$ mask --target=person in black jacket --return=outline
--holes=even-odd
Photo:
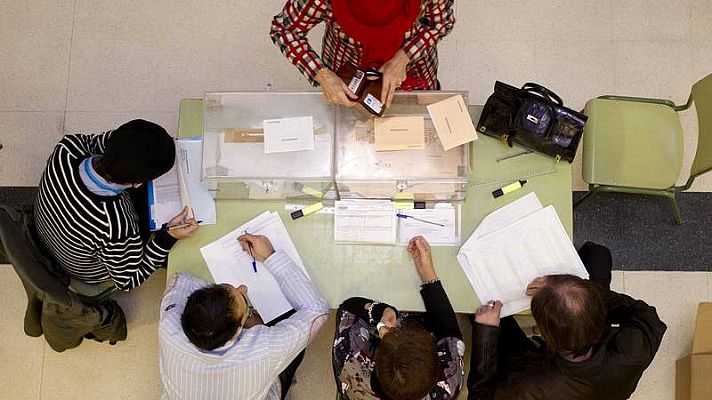
[[[409,242],[408,248],[422,282],[420,292],[426,309],[426,313],[411,313],[399,312],[395,307],[369,299],[358,297],[348,299],[341,304],[336,315],[336,328],[333,351],[333,365],[339,400],[372,400],[376,399],[399,400],[443,400],[456,398],[460,391],[463,380],[463,359],[465,347],[454,311],[435,272],[428,242],[418,235]]]
[[[610,290],[612,259],[608,248],[588,242],[578,252],[590,275],[590,281],[569,275],[555,275],[537,278],[527,287],[527,294],[532,296],[531,311],[543,336],[530,341],[511,316],[500,320],[501,302],[494,301],[478,308],[473,324],[473,339],[471,363],[468,381],[469,399],[520,399],[613,400],[629,398],[645,370],[651,363],[661,343],[666,327],[657,314],[655,309],[644,302]]]

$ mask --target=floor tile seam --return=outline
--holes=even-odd
[[[66,124],[67,111],[69,98],[69,94],[71,75],[71,66],[73,45],[74,33],[76,21],[76,17],[78,0],[73,0],[72,20],[72,24],[70,36],[68,55],[67,66],[66,80],[65,91],[65,98],[63,114],[62,127],[62,133],[64,133]]]
[[[38,110],[16,109],[0,109],[0,113],[8,113],[29,114],[33,113],[48,114],[60,114],[64,113],[64,109],[48,110]]]
[[[46,358],[47,347],[48,347],[45,341],[43,336],[41,339],[43,342],[42,361],[41,366],[39,383],[38,400],[42,400],[43,389],[44,385],[44,374]]]

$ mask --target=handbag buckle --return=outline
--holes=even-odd
[[[561,161],[562,158],[561,155],[557,154],[555,158],[556,159],[554,159],[557,164]]]

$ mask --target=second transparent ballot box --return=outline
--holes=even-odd
[[[318,197],[319,193],[324,193],[332,187],[333,173],[334,106],[326,102],[321,92],[215,92],[206,94],[203,103],[203,146],[202,179],[217,189],[216,198],[233,199],[274,199]],[[314,133],[314,149],[266,154],[265,150],[263,122],[268,120],[311,116]]]
[[[396,92],[392,105],[386,111],[382,118],[397,116],[422,116],[424,120],[425,149],[415,149],[391,151],[376,151],[374,143],[375,136],[374,118],[354,108],[339,107],[336,111],[335,170],[335,180],[341,198],[397,198],[404,195],[411,196],[417,201],[455,201],[464,200],[470,172],[469,144],[461,145],[447,151],[443,148],[426,107],[432,104],[456,95],[462,95],[467,105],[466,92],[420,91]]]

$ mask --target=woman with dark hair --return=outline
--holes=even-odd
[[[387,399],[394,400],[453,399],[460,393],[463,377],[463,359],[465,347],[453,309],[434,270],[429,244],[423,237],[417,236],[409,242],[408,248],[422,282],[421,293],[426,310],[424,314],[399,312],[395,307],[369,299],[357,297],[346,300],[337,311],[337,323],[333,351],[333,365],[339,398],[343,400]]]
[[[478,309],[473,323],[473,343],[470,371],[468,379],[468,399],[505,399],[620,400],[629,398],[646,368],[650,365],[661,343],[666,326],[659,318],[654,308],[641,301],[610,290],[612,259],[608,248],[588,242],[578,252],[590,276],[590,281],[571,275],[555,275],[537,278],[527,287],[527,294],[532,296],[531,309],[542,337],[532,341],[525,335],[511,315],[500,320],[501,302],[493,301]]]
[[[271,39],[308,80],[313,85],[320,85],[327,100],[346,106],[355,106],[354,95],[336,73],[348,63],[365,70],[372,68],[383,73],[381,101],[387,108],[390,104],[395,90],[438,89],[437,71],[438,63],[436,44],[451,31],[455,22],[453,5],[455,0],[287,0],[282,12],[274,17],[270,33]],[[326,24],[321,57],[313,49],[307,38],[308,32],[321,22]]]

